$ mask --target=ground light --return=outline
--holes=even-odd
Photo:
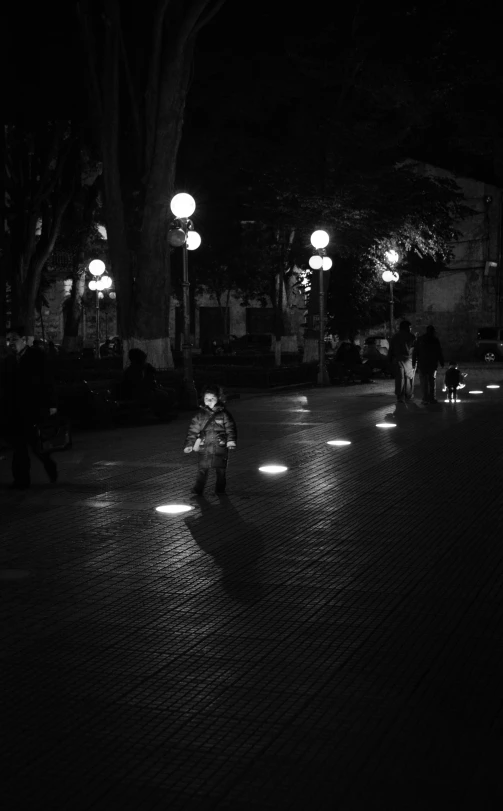
[[[486,388],[491,389],[499,389],[500,387],[499,385],[495,384],[490,384],[492,385],[487,385]]]
[[[392,428],[396,427],[396,424],[392,423],[380,423],[376,424],[376,427],[383,428]]]
[[[279,465],[266,465],[259,467],[259,471],[269,474],[276,474],[284,472],[289,468]]]
[[[483,394],[483,391],[479,390],[472,390],[467,393],[472,394],[478,395]]]
[[[351,444],[351,442],[347,440],[331,440],[326,442],[328,443],[326,444],[333,446],[346,446]]]
[[[155,508],[157,512],[164,513],[162,514],[177,515],[182,514],[190,511],[194,509],[194,507],[188,505],[180,504],[168,504],[166,505],[162,505]]]

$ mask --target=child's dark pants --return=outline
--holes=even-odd
[[[204,468],[200,467],[197,472],[195,484],[193,488],[193,493],[202,494],[207,481],[208,475],[210,468],[206,467]],[[215,468],[216,480],[215,493],[224,493],[226,486],[226,468]]]

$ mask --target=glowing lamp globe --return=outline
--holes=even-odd
[[[103,279],[97,279],[95,283],[95,289],[99,291],[104,290]]]
[[[101,278],[102,289],[109,289],[112,285],[112,278],[107,275],[106,275]]]
[[[189,218],[194,213],[196,206],[194,198],[190,195],[186,193],[179,193],[173,197],[170,204],[171,210],[175,217],[182,219]]]
[[[186,240],[187,242],[187,250],[196,250],[200,246],[201,242],[201,237],[198,232],[194,231],[188,231]]]
[[[113,290],[111,293],[110,291],[109,297],[111,300],[115,300],[116,298],[116,294]]]
[[[332,258],[324,256],[326,257],[322,257],[322,267],[324,271],[327,271],[331,269],[333,263],[332,262]]]
[[[88,285],[90,290],[94,290],[93,291],[97,289],[97,283],[95,280],[91,280]]]
[[[322,266],[322,257],[318,255],[313,255],[315,256],[310,257],[309,262],[310,267],[315,270],[321,268]]]
[[[101,260],[97,259],[91,261],[89,265],[89,270],[92,275],[96,276],[100,276],[104,273],[105,269],[105,263]]]
[[[394,276],[393,272],[389,270],[385,270],[382,274],[382,278],[384,282],[389,283],[393,281],[393,276]]]
[[[399,259],[399,255],[397,251],[393,249],[389,250],[385,252],[385,257],[388,263],[393,265],[397,263]]]
[[[329,241],[329,237],[328,233],[323,230],[318,230],[313,232],[311,236],[311,243],[315,249],[320,249],[324,248],[328,245]]]
[[[178,247],[182,246],[185,242],[186,239],[185,232],[180,228],[176,229],[169,230],[168,238],[169,244],[173,247]]]
[[[98,298],[101,299],[105,298],[104,297],[104,293],[100,291],[98,294]]]

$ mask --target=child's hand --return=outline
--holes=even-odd
[[[228,441],[227,444],[227,448],[230,450],[235,450],[236,448],[236,443],[233,441]]]
[[[188,453],[192,452],[193,448],[190,446],[184,448],[184,453]]]

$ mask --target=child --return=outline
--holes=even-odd
[[[457,362],[451,361],[445,374],[444,382],[447,390],[448,399],[450,402],[454,398],[455,403],[457,400],[457,390],[461,385],[465,375],[460,371]]]
[[[233,417],[226,409],[221,399],[222,393],[220,387],[209,385],[203,391],[203,404],[191,421],[185,443],[184,452],[189,453],[194,450],[199,453],[196,481],[192,491],[193,495],[202,495],[210,469],[214,467],[216,475],[216,495],[224,495],[226,486],[226,469],[229,450],[236,449],[236,427]]]

